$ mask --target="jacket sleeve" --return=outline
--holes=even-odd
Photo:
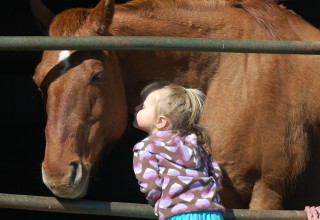
[[[212,156],[213,155],[208,155],[207,160],[210,174],[213,176],[216,181],[217,185],[217,189],[219,189],[222,183],[222,172],[218,164],[214,159]]]
[[[161,181],[160,177],[158,173],[158,165],[155,154],[149,152],[144,150],[134,150],[133,155],[133,162],[134,172],[140,186],[140,191],[146,195],[146,199],[147,199],[150,205],[154,206],[161,196],[162,192],[161,187]]]

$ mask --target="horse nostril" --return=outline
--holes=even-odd
[[[78,181],[76,181],[80,179],[78,178],[81,178],[81,166],[79,161],[72,161],[74,162],[70,162],[71,169],[69,181],[69,185],[74,186],[76,185]]]

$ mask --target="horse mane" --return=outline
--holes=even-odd
[[[277,0],[263,0],[265,1],[257,0],[199,0],[195,1],[185,0],[133,0],[135,1],[130,1],[125,4],[120,4],[116,6],[117,10],[125,12],[126,14],[135,13],[139,13],[140,17],[153,18],[155,15],[154,11],[159,10],[167,10],[170,8],[174,8],[180,11],[184,14],[186,11],[190,11],[195,17],[197,12],[213,12],[220,7],[232,7],[241,8],[254,17],[258,25],[265,30],[270,39],[282,39],[286,34],[281,32],[287,29],[280,27],[286,23],[285,19],[281,19],[283,11],[277,7]],[[95,33],[80,33],[83,25],[83,23],[90,12],[90,9],[74,8],[72,13],[67,13],[70,9],[65,11],[59,15],[59,19],[54,18],[49,32],[51,36],[59,36],[95,35]],[[60,20],[68,21],[65,26]],[[157,14],[157,16],[169,16],[161,14]],[[279,16],[270,16],[270,14],[276,14]],[[179,12],[175,11],[173,12],[177,13]]]
[[[270,39],[274,39],[278,40],[283,39],[283,37],[288,35],[283,32],[288,31],[287,28],[283,28],[279,26],[285,25],[286,21],[285,17],[282,15],[283,13],[284,6],[276,7],[278,1],[274,0],[240,0],[235,2],[235,6],[243,9],[253,16],[256,20],[259,26],[266,30],[266,32],[270,38]],[[269,16],[271,15],[277,15],[275,16]]]
[[[193,10],[191,11],[197,10],[202,12],[204,11],[208,11],[212,10],[217,7],[229,5],[231,5],[238,0],[211,0],[207,1],[203,0],[192,1],[188,0],[133,0],[135,1],[130,1],[125,4],[121,5],[120,6],[119,4],[117,9],[125,11],[133,11],[140,10],[147,11],[160,8],[173,8],[187,10]]]
[[[284,39],[282,37],[288,35],[283,32],[288,30],[282,26],[287,24],[285,18],[281,15],[285,12],[283,12],[284,6],[276,7],[279,2],[278,0],[209,0],[199,0],[195,1],[185,0],[134,0],[122,5],[117,5],[117,9],[124,12],[129,13],[139,13],[141,17],[150,18],[155,17],[154,10],[167,10],[170,8],[174,8],[181,11],[189,11],[193,13],[202,12],[214,12],[217,8],[222,7],[233,7],[240,8],[244,10],[251,15],[256,21],[259,26],[265,30],[267,34],[270,39]],[[269,16],[272,14],[276,14],[278,16]],[[176,10],[175,13],[179,13]],[[162,16],[168,16],[167,14]]]

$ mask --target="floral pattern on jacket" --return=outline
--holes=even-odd
[[[222,205],[218,193],[222,178],[222,173],[216,161],[201,148],[198,144],[196,135],[193,133],[187,133],[180,131],[168,130],[166,131],[159,131],[136,144],[133,149],[133,164],[136,177],[140,186],[141,192],[145,194],[150,205],[154,206],[156,215],[162,220],[181,213],[209,210],[225,213],[225,209]]]

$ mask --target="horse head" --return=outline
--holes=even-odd
[[[127,123],[127,112],[125,92],[117,58],[114,53],[106,51],[89,51],[53,50],[43,52],[42,60],[37,66],[33,79],[41,91],[46,106],[47,122],[45,130],[46,142],[45,156],[42,165],[42,177],[45,184],[56,196],[75,199],[83,197],[86,193],[91,169],[102,150],[104,146],[119,138],[125,130]],[[114,8],[114,1],[102,1],[92,9],[75,8],[67,10],[53,17],[48,30],[49,36],[90,36],[109,35],[108,29],[112,19]],[[35,0],[34,4],[40,1]]]

